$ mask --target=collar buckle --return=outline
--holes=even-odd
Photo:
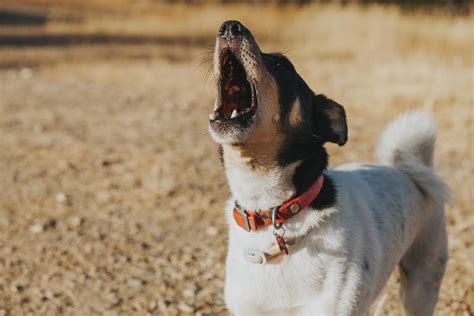
[[[251,230],[251,226],[249,216],[245,209],[244,209],[239,205],[237,201],[234,202],[235,206],[234,209],[235,209],[240,216],[240,222],[236,217],[235,219],[235,214],[236,212],[234,212],[234,219],[238,222],[239,222],[240,226],[246,230],[248,232],[252,231]]]

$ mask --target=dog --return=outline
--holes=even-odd
[[[225,302],[230,312],[236,315],[365,315],[398,264],[401,278],[400,298],[407,315],[431,315],[434,310],[448,257],[444,207],[450,199],[449,189],[432,168],[435,130],[431,119],[420,111],[403,114],[389,125],[383,133],[376,152],[382,165],[348,164],[328,170],[328,155],[323,145],[328,142],[343,146],[349,138],[344,107],[321,94],[315,94],[298,74],[290,61],[283,54],[262,52],[251,32],[238,21],[227,21],[220,27],[215,44],[214,69],[218,92],[213,112],[209,116],[209,130],[212,137],[219,145],[222,161],[232,196],[226,208],[229,236],[225,278]]]

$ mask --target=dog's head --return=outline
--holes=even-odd
[[[288,163],[314,155],[314,150],[318,150],[325,142],[332,142],[342,146],[347,142],[347,129],[345,113],[342,106],[323,95],[316,95],[299,75],[292,64],[284,55],[277,53],[263,53],[249,30],[238,21],[227,21],[221,26],[216,39],[214,66],[218,90],[214,111],[209,115],[209,129],[214,141],[224,145],[231,145],[242,150],[244,154],[262,164]]]

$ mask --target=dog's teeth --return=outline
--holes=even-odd
[[[209,114],[209,118],[210,120],[214,120],[216,116],[215,112]]]
[[[214,106],[214,110],[215,112],[218,108],[218,103],[216,102]]]
[[[234,109],[231,115],[231,119],[235,118],[236,116],[237,118],[237,111],[238,110]]]

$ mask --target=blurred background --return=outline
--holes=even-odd
[[[304,0],[236,3],[232,1],[189,1],[184,2],[141,0],[0,0],[0,315],[93,315],[97,314],[206,315],[226,315],[222,293],[227,236],[222,207],[229,196],[216,148],[207,133],[207,117],[213,106],[214,90],[211,65],[213,40],[222,21],[238,18],[254,33],[263,51],[282,51],[292,60],[300,74],[317,93],[324,93],[346,107],[350,139],[345,147],[328,146],[332,166],[351,161],[374,162],[372,152],[383,126],[400,112],[420,108],[432,113],[439,130],[435,166],[453,189],[455,204],[446,210],[451,252],[436,315],[474,315],[473,190],[473,69],[474,25],[471,13],[472,3],[466,0],[426,1],[350,1],[311,3]],[[378,315],[400,315],[397,271],[371,311]]]

